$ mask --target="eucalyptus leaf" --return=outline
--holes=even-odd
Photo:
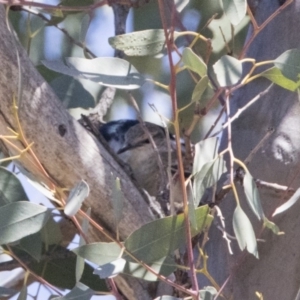
[[[259,220],[263,220],[264,218],[264,214],[260,199],[259,193],[255,182],[253,178],[249,172],[246,172],[243,181],[243,186],[247,201],[250,207]]]
[[[290,49],[292,50],[287,50],[274,60],[274,65],[281,71],[284,76],[291,80],[295,82],[299,82],[300,66],[300,50],[298,49]]]
[[[15,174],[2,167],[0,167],[0,207],[6,204],[12,203],[17,201],[21,201],[28,200],[28,198],[19,179],[18,178]]]
[[[53,189],[52,191],[46,186],[42,184],[44,183],[36,181],[32,178],[27,177],[27,176],[23,171],[25,169],[21,170],[23,169],[19,170],[24,174],[27,178],[27,181],[37,190],[43,195],[47,198],[55,201],[56,199]],[[18,168],[19,169],[19,165]]]
[[[247,5],[247,0],[222,0],[223,5],[223,9],[230,22],[234,25],[238,25],[245,16],[246,15]]]
[[[40,232],[42,241],[46,246],[47,249],[49,245],[58,244],[62,241],[62,235],[59,224],[52,219],[54,218],[50,218],[49,220]]]
[[[151,272],[147,270],[140,264],[133,262],[127,262],[123,271],[123,273],[138,278],[149,281],[157,281],[158,279],[156,275]],[[161,275],[166,277],[173,273],[176,268],[176,265],[173,259],[169,257],[164,257],[156,261],[148,264],[149,267],[157,273]]]
[[[91,83],[91,81],[84,79],[80,79],[65,75],[60,74],[60,76],[51,81],[50,85],[56,94],[63,104],[65,108],[70,109],[74,109],[79,107],[83,109],[89,109],[95,105],[95,101],[94,96],[90,93],[92,89],[100,89],[99,85],[95,82]],[[86,89],[88,85],[91,90]]]
[[[0,245],[9,243],[14,242],[24,237],[37,232],[46,224],[49,219],[51,215],[51,210],[43,206],[23,201],[19,201],[0,207]]]
[[[67,289],[72,289],[76,283],[75,275],[76,263],[76,255],[71,255],[70,251],[58,245],[54,245],[49,247],[47,254],[48,259],[40,262],[33,261],[33,262],[29,264],[29,268],[38,275],[42,277],[51,284],[60,288]],[[99,290],[108,291],[105,281],[100,279],[99,276],[93,275],[94,268],[89,265],[85,263],[84,271],[81,277],[80,281],[85,284],[89,286],[92,290]],[[19,254],[18,255],[22,260],[23,255]]]
[[[196,200],[196,205],[198,205],[200,201],[203,196],[206,189],[216,184],[222,175],[223,174],[227,171],[225,162],[223,158],[224,157],[218,157],[218,158],[205,164],[201,169],[200,171],[195,174],[194,175],[193,190],[194,196]]]
[[[207,75],[207,66],[203,60],[197,55],[194,53],[192,49],[187,47],[187,48],[184,49],[182,55],[182,59],[183,63],[187,68],[203,77]]]
[[[283,232],[281,232],[278,226],[274,223],[269,220],[265,217],[264,222],[264,227],[265,227],[271,230],[274,234],[279,235],[283,234]]]
[[[84,270],[85,262],[83,258],[79,256],[76,257],[76,261],[75,274],[76,282],[79,282],[82,276]]]
[[[198,172],[200,172],[202,168],[205,164],[214,160],[218,154],[219,141],[219,137],[212,137],[207,139],[206,139],[195,144],[195,153],[193,165],[193,174],[195,174]]]
[[[113,242],[109,243],[101,242],[97,243],[93,243],[81,246],[72,250],[73,252],[81,257],[98,265],[103,265],[111,262],[115,260],[121,256],[122,251],[121,247],[117,244]]]
[[[271,67],[273,68],[270,68],[261,73],[260,76],[264,77],[268,79],[274,83],[286,89],[294,92],[295,91],[299,88],[300,84],[300,80],[297,80],[297,82],[293,82],[295,81],[289,79],[283,75],[281,71],[276,67]]]
[[[201,299],[206,300],[214,300],[216,295],[217,295],[218,292],[217,291],[214,287],[210,286],[206,286],[208,287],[205,287],[199,291],[200,297]]]
[[[76,268],[75,272],[76,282],[79,282],[84,270],[85,263],[84,258],[83,258],[78,255],[76,257]],[[89,226],[89,220],[88,218],[84,218],[82,222],[82,227],[81,225],[82,233],[86,235],[87,235]],[[85,240],[82,234],[80,234],[79,242],[79,246],[87,245],[86,244]],[[87,212],[86,213],[87,216],[90,216],[91,212],[91,208],[88,208]]]
[[[76,285],[69,293],[63,296],[59,297],[51,298],[54,300],[73,300],[78,299],[83,300],[87,300],[91,299],[94,294],[93,290],[92,290],[87,286],[80,282],[76,284]]]
[[[196,206],[196,202],[194,196],[192,186],[190,182],[187,187],[188,206],[188,212],[189,218],[191,225],[192,228],[197,231],[198,229],[198,224],[196,218],[195,210]]]
[[[204,76],[196,85],[193,91],[192,98],[192,102],[201,101],[201,98],[207,87],[209,82],[208,77],[209,76]]]
[[[40,232],[37,232],[37,233],[27,236],[21,239],[19,246],[23,248],[27,253],[37,261],[40,261],[42,252],[42,242]]]
[[[276,208],[275,212],[273,213],[273,217],[285,211],[291,207],[296,203],[299,201],[300,197],[300,188],[298,188],[295,193],[294,193],[290,199],[280,206]]]
[[[98,83],[105,86],[110,86],[121,89],[130,90],[139,88],[145,81],[143,77],[138,72],[130,63],[123,59],[112,57],[102,57],[91,59],[70,57],[65,59],[66,63],[62,61],[41,61],[47,68],[60,73],[78,78],[84,78]]]
[[[149,223],[144,225],[140,228],[132,233],[125,241],[125,245],[126,249],[139,259],[147,263],[153,262],[161,258],[169,255],[180,246],[184,244],[186,240],[185,233],[185,228],[184,215],[180,214],[176,216],[166,217]],[[209,209],[208,206],[203,206],[196,209],[195,210],[196,221],[198,225],[198,231],[191,228],[192,236],[194,236],[202,231],[205,227],[209,226],[212,220],[212,216],[208,214]],[[126,260],[131,260],[127,255],[123,256]]]
[[[213,66],[213,68],[220,86],[223,87],[231,86],[237,84],[240,79],[241,79],[242,75],[242,62],[237,59],[233,57],[228,55],[223,55]]]
[[[123,272],[126,262],[127,261],[122,258],[119,258],[109,263],[102,265],[95,270],[94,273],[94,274],[98,275],[101,279],[110,278],[112,278]]]
[[[66,6],[75,8],[80,7],[84,5],[87,6],[95,4],[93,0],[63,0],[58,3],[61,6]],[[82,12],[82,9],[80,8],[78,8],[78,11],[64,11],[65,14],[72,14]]]
[[[70,192],[68,197],[66,201],[66,205],[64,209],[64,213],[68,216],[71,217],[75,215],[81,207],[82,204],[84,200],[88,197],[89,193],[89,187],[87,183],[83,180],[81,180]]]
[[[147,29],[149,30],[138,31],[130,33],[120,35],[108,38],[109,44],[115,49],[123,51],[126,55],[131,56],[143,56],[154,55],[160,52],[164,49],[165,45],[165,33],[163,29]],[[174,31],[174,41],[178,37],[178,33]]]
[[[18,300],[27,300],[27,286],[23,286],[17,299]]]
[[[241,250],[247,249],[248,252],[252,254],[257,258],[258,258],[258,254],[256,238],[250,221],[245,213],[239,205],[238,205],[235,210],[233,216],[233,227],[235,235],[237,239],[238,244]]]
[[[176,8],[176,9],[179,13],[180,12],[189,4],[190,0],[176,0],[174,1]]]
[[[90,25],[91,21],[91,16],[90,14],[86,14],[81,21],[81,25],[80,40],[83,43],[85,43],[86,35]]]

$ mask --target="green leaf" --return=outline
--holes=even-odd
[[[180,12],[189,4],[190,0],[176,0],[174,1],[176,8],[176,9],[179,13]]]
[[[123,51],[126,55],[131,56],[143,56],[154,55],[160,52],[164,49],[165,45],[165,34],[163,29],[147,29],[149,30],[138,31],[126,34],[110,37],[108,41],[111,46],[116,49]],[[174,31],[174,41],[178,37],[178,33]]]
[[[28,198],[19,180],[15,174],[9,171],[2,167],[0,167],[0,207],[4,205],[18,201],[21,201],[28,200]]]
[[[29,268],[37,274],[42,277],[48,282],[58,287],[65,289],[72,289],[76,283],[75,273],[76,265],[76,255],[70,255],[70,251],[60,246],[56,245],[55,246],[51,246],[47,254],[48,259],[45,261],[37,262],[33,261],[33,262],[29,264]],[[81,278],[81,282],[89,286],[91,289],[99,291],[107,291],[107,287],[104,280],[100,280],[99,276],[93,275],[94,268],[85,263],[84,271]]]
[[[130,275],[134,277],[149,281],[157,281],[158,279],[156,275],[149,271],[139,264],[134,262],[127,262],[124,269],[123,273],[126,274]],[[164,257],[147,265],[157,273],[161,275],[166,277],[173,273],[176,268],[176,265],[173,259],[169,257]]]
[[[109,243],[100,242],[98,243],[93,243],[81,246],[72,250],[73,252],[81,257],[86,259],[98,265],[103,265],[111,262],[115,260],[121,256],[122,251],[121,247],[117,244],[113,242]]]
[[[66,59],[66,64],[62,61],[41,61],[48,68],[54,71],[77,78],[84,78],[98,83],[105,86],[111,86],[122,89],[128,90],[137,89],[143,84],[145,80],[131,64],[125,60],[113,57],[103,57],[92,59],[70,57]]]
[[[194,53],[192,49],[187,47],[187,48],[184,49],[182,55],[182,59],[183,63],[187,68],[203,77],[207,75],[207,67],[203,60],[197,55]]]
[[[73,77],[59,74],[60,76],[51,81],[50,85],[56,94],[63,104],[65,108],[71,109],[72,108],[74,109],[79,107],[82,108],[86,108],[88,109],[95,106],[95,100],[92,94],[87,90],[87,86],[94,90],[99,89],[98,85],[97,83],[93,83],[89,80],[81,79],[80,81]],[[86,83],[83,85],[84,81],[88,82],[88,86]],[[93,85],[93,87],[90,86]]]
[[[17,299],[18,300],[27,300],[27,286],[23,286]]]
[[[295,82],[299,82],[300,64],[300,50],[296,49],[292,49],[287,51],[282,54],[277,58],[274,61],[274,65],[281,71],[284,76],[291,80]]]
[[[52,298],[54,300],[73,300],[78,299],[83,300],[87,300],[91,299],[94,294],[93,290],[92,290],[87,286],[79,282],[76,285],[69,293],[64,296]]]
[[[283,232],[281,232],[278,226],[274,223],[269,220],[265,217],[264,222],[264,227],[265,227],[271,230],[274,234],[279,235],[283,234]]]
[[[299,88],[300,84],[300,80],[299,79],[296,83],[293,81],[284,76],[281,71],[277,68],[276,67],[272,67],[272,68],[266,70],[260,74],[259,75],[268,79],[274,83],[286,89],[291,91],[295,91]]]
[[[56,10],[58,9],[51,11],[51,18],[49,22],[44,25],[46,26],[55,26],[64,21],[66,17],[61,10]],[[48,13],[50,12],[46,10],[45,12]]]
[[[216,295],[217,295],[218,292],[217,291],[214,287],[210,286],[206,286],[208,287],[203,287],[205,288],[199,291],[200,297],[201,299],[206,300],[214,300]]]
[[[198,224],[196,219],[195,208],[197,207],[196,205],[196,201],[195,201],[193,192],[192,185],[189,183],[187,187],[188,206],[188,213],[191,226],[191,228],[193,228],[196,232],[198,229]]]
[[[39,261],[41,257],[42,251],[42,243],[41,239],[40,232],[24,237],[25,238],[21,239],[19,246],[23,249],[36,260]]]
[[[208,85],[209,81],[208,77],[206,76],[204,76],[196,85],[193,91],[192,98],[192,102],[200,101],[202,96]]]
[[[276,209],[272,216],[274,217],[274,216],[279,214],[285,211],[291,207],[296,203],[299,201],[300,197],[300,188],[298,188],[295,193],[294,193],[290,199],[280,206],[276,208]]]
[[[94,0],[63,0],[57,5],[60,6],[67,6],[75,8],[79,6],[79,7],[92,5],[94,4]]]
[[[186,243],[184,215],[180,214],[176,216],[167,217],[154,221],[144,225],[129,236],[125,241],[125,245],[126,249],[139,259],[147,263],[153,262],[163,257],[173,254],[173,251]],[[198,230],[196,231],[192,229],[192,236],[194,236],[202,231],[206,227],[210,225],[212,218],[208,213],[209,209],[208,206],[203,206],[195,209],[196,221],[198,225]],[[126,255],[124,258],[130,260]]]
[[[80,40],[83,43],[85,43],[86,36],[91,22],[91,17],[93,17],[89,14],[86,14],[81,21],[81,25]]]
[[[77,184],[76,184],[74,188],[72,188],[66,201],[66,205],[64,209],[64,212],[67,216],[72,217],[76,214],[81,207],[82,204],[84,200],[88,197],[89,193],[89,187],[87,183],[83,180],[82,180]]]
[[[237,59],[233,57],[228,55],[223,55],[213,66],[213,68],[220,86],[223,87],[235,85],[241,79],[242,75],[242,63]]]
[[[193,174],[195,174],[198,172],[200,172],[202,168],[205,164],[214,160],[218,154],[219,140],[217,137],[212,137],[199,142],[195,145],[195,155],[193,165]]]
[[[45,207],[39,205],[23,201],[19,201],[21,202],[16,202],[0,207],[0,244],[5,244],[13,242],[18,240],[24,237],[37,232],[46,224],[49,219],[51,215],[51,211]]]
[[[224,157],[218,157],[216,160],[206,163],[201,169],[198,173],[194,174],[193,190],[196,201],[196,205],[197,207],[206,189],[216,184],[220,178],[222,174],[226,172],[227,171],[225,162],[223,158]]]
[[[62,241],[62,235],[59,224],[52,219],[54,218],[50,218],[49,220],[40,232],[42,241],[46,246],[47,249],[49,245],[58,244]]]
[[[245,16],[246,14],[247,5],[247,1],[245,0],[222,0],[223,5],[223,9],[230,22],[234,25],[238,25]]]
[[[234,232],[238,242],[238,244],[241,250],[243,250],[246,248],[248,252],[252,254],[257,258],[258,258],[258,254],[256,238],[253,229],[252,225],[247,216],[239,205],[238,205],[235,210],[233,216],[233,226]]]
[[[243,181],[243,186],[247,201],[250,207],[259,220],[265,219],[264,218],[264,214],[260,199],[259,193],[255,182],[253,178],[249,172],[246,172]]]
[[[35,67],[38,71],[48,83],[52,82],[54,79],[60,77],[61,75],[56,72],[53,71],[47,68],[42,64],[39,65]]]
[[[119,258],[109,263],[102,265],[95,270],[94,273],[94,274],[98,275],[101,279],[110,278],[112,278],[123,272],[126,262],[127,261],[122,258]]]
[[[84,258],[83,258],[78,255],[76,257],[76,269],[75,274],[76,278],[76,282],[79,282],[84,270],[84,267],[85,263]],[[82,226],[81,226],[83,235],[84,234],[87,235],[88,231],[89,224],[89,220],[88,218],[84,218],[82,222]],[[86,245],[86,242],[82,234],[80,234],[79,245],[80,246]],[[88,208],[86,215],[90,217],[91,213],[91,208]]]
[[[193,183],[193,193],[196,201],[195,205],[198,206],[199,202],[201,199],[206,189],[210,184],[213,185],[217,182],[220,177],[226,170],[225,163],[223,162],[223,158],[217,162],[215,159],[217,157],[219,144],[219,140],[217,137],[213,137],[201,141],[195,145],[195,153],[193,167],[194,182]]]

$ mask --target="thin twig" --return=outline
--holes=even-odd
[[[32,275],[40,282],[49,287],[59,295],[62,296],[62,293],[55,287],[49,283],[44,279],[29,269],[28,268],[23,262],[23,261],[18,258],[11,249],[10,246],[6,245],[6,246],[9,250],[9,252],[8,254],[14,258],[24,270],[27,270]]]
[[[41,13],[36,11],[36,10],[29,8],[22,7],[21,10],[22,10],[30,14],[32,14],[38,17],[44,21],[49,25],[53,26],[63,33],[74,45],[76,45],[85,50],[85,52],[91,55],[91,57],[95,58],[96,56],[95,54],[82,43],[78,41],[77,41],[70,35],[66,29],[62,28],[57,24],[51,24],[51,20],[49,19]]]
[[[274,128],[270,128],[265,135],[260,141],[249,154],[245,160],[244,161],[245,164],[247,165],[251,161],[253,157],[257,152],[265,143],[268,138],[273,134],[274,130]]]
[[[188,205],[187,194],[185,184],[185,180],[183,164],[181,152],[180,133],[178,118],[177,104],[176,83],[176,71],[174,66],[172,53],[174,40],[173,35],[174,33],[172,29],[169,30],[164,9],[164,2],[161,0],[158,1],[160,15],[165,35],[171,77],[170,80],[169,89],[172,102],[174,124],[176,143],[178,164],[179,178],[183,195],[184,211],[184,219],[186,235],[187,250],[187,254],[190,268],[191,275],[192,287],[194,292],[198,296],[193,296],[194,299],[198,299],[199,290],[194,262],[194,257],[191,237],[191,233],[190,222],[188,212]]]
[[[248,8],[248,13],[250,17],[253,27],[253,31],[251,35],[247,41],[245,47],[244,45],[243,50],[240,55],[240,59],[244,57],[249,47],[252,43],[256,37],[269,23],[287,7],[292,3],[295,1],[293,0],[288,0],[281,6],[270,16],[260,25],[258,26],[255,20],[250,8]]]
[[[261,92],[248,102],[247,103],[246,105],[241,108],[238,109],[234,116],[230,117],[226,123],[224,125],[223,123],[222,130],[223,130],[228,127],[229,123],[231,123],[235,120],[247,109],[253,104],[268,93],[274,85],[274,83],[271,83],[265,90]]]

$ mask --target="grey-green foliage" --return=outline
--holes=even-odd
[[[82,246],[72,250],[76,254],[88,260],[101,266],[111,263],[110,268],[112,268],[113,263],[122,256],[126,261],[124,272],[134,276],[148,280],[157,280],[156,276],[152,274],[148,271],[135,260],[137,259],[148,264],[158,273],[167,276],[174,271],[175,265],[173,258],[173,252],[186,242],[184,215],[180,214],[176,216],[167,217],[154,221],[144,225],[133,233],[124,241],[125,253],[120,245],[114,242],[108,243],[94,243]],[[198,208],[194,210],[195,216],[195,222],[198,226],[191,226],[192,237],[201,232],[211,224],[212,217],[209,213],[209,209],[206,205]],[[132,254],[136,259],[133,259]],[[126,252],[127,250],[131,255]]]
[[[164,49],[166,43],[165,40],[165,33],[163,29],[147,29],[149,30],[138,31],[131,33],[110,37],[109,40],[110,45],[116,49],[124,51],[125,54],[129,56],[143,56],[154,55],[160,52]],[[174,41],[178,37],[178,33],[174,31]]]
[[[242,76],[242,62],[237,59],[233,57],[228,55],[224,55],[214,64],[213,68],[216,75],[218,81],[221,87],[225,87],[234,85],[238,83]]]
[[[287,50],[274,60],[274,65],[281,71],[284,76],[291,80],[295,82],[299,82],[300,66],[300,50],[296,49],[290,49],[292,50]]]
[[[121,89],[131,90],[139,88],[144,83],[144,79],[134,67],[127,61],[119,58],[109,57],[103,57],[92,59],[70,57],[65,59],[65,62],[61,61],[43,61],[44,65],[51,70],[77,78],[84,78],[98,83],[105,86],[112,86]]]
[[[0,206],[18,201],[23,201],[28,200],[28,198],[24,190],[22,185],[19,180],[15,174],[2,167],[0,167]]]
[[[46,224],[49,219],[51,215],[51,210],[43,206],[23,201],[19,201],[17,202],[11,203],[4,206],[0,207],[0,243],[1,245],[14,242],[24,237],[37,232]]]
[[[255,234],[251,223],[249,219],[245,213],[242,209],[240,205],[237,205],[237,206],[234,212],[233,219],[233,226],[234,232],[238,242],[238,244],[241,250],[242,250],[246,249],[249,253],[253,254],[256,258],[258,258],[258,254],[257,245]]]

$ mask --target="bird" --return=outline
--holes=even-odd
[[[160,184],[166,177],[166,171],[168,167],[168,154],[171,158],[171,169],[177,164],[176,151],[176,144],[174,136],[171,134],[167,137],[166,130],[161,126],[148,122],[141,122],[138,120],[122,119],[115,121],[111,121],[100,126],[100,133],[106,141],[109,147],[125,164],[129,166],[133,175],[139,186],[146,190],[151,196],[157,196],[160,188]]]

